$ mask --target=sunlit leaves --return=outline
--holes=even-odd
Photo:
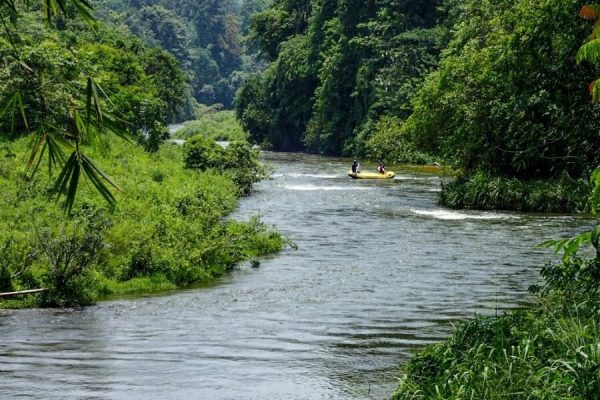
[[[592,174],[590,180],[593,188],[590,200],[591,205],[591,209],[593,213],[597,213],[600,205],[600,166]]]
[[[591,243],[591,239],[592,237],[591,232],[586,232],[586,233],[570,238],[554,240],[549,240],[541,243],[536,247],[547,248],[553,248],[556,254],[563,252],[563,259],[567,259],[577,253],[582,244],[586,244]]]
[[[591,63],[596,64],[600,63],[600,39],[593,39],[581,46],[577,54],[576,59],[578,63],[580,63],[585,60]]]

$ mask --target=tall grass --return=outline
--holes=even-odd
[[[543,274],[547,284],[542,288],[532,288],[539,295],[532,309],[516,311],[500,317],[479,317],[460,326],[451,338],[444,343],[431,346],[419,354],[405,367],[397,389],[393,396],[393,400],[416,399],[574,399],[600,399],[600,260],[584,260],[574,258],[555,266],[545,266]],[[596,281],[590,286],[590,280]]]
[[[55,196],[51,180],[41,174],[31,181],[22,172],[27,155],[27,140],[0,143],[0,218],[3,222],[0,229],[0,286],[16,290],[44,287],[50,289],[42,296],[15,302],[0,301],[0,308],[20,305],[75,305],[92,303],[102,295],[170,289],[213,280],[241,262],[282,248],[285,240],[255,218],[242,223],[224,218],[236,208],[240,191],[231,178],[213,170],[201,172],[184,168],[183,148],[165,144],[158,153],[147,154],[136,146],[118,139],[111,142],[108,151],[93,154],[123,190],[115,193],[117,207],[110,211],[88,183],[82,185],[80,198],[71,217],[66,218]],[[94,239],[92,248],[90,238]]]
[[[463,176],[449,183],[443,185],[440,200],[441,204],[456,209],[509,210],[527,212],[564,213],[582,212],[589,210],[588,195],[590,188],[589,182],[583,179],[572,179],[568,177],[545,181],[538,180],[532,181],[522,181],[515,178],[508,178],[493,176],[483,172],[478,172],[468,178]]]

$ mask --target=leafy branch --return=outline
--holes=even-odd
[[[86,80],[85,97],[85,106],[82,114],[76,104],[72,107],[66,126],[54,126],[46,122],[42,115],[42,121],[32,134],[31,152],[27,165],[27,171],[34,175],[38,170],[43,158],[48,156],[48,172],[51,176],[54,168],[62,168],[54,185],[59,195],[65,195],[63,207],[66,213],[71,213],[81,178],[86,178],[112,208],[116,201],[108,186],[120,190],[114,181],[87,156],[81,151],[81,145],[87,142],[92,143],[98,142],[102,133],[108,131],[123,137],[125,131],[122,121],[103,111],[102,100],[112,104],[104,91],[84,66],[80,66]],[[42,11],[45,22],[50,26],[53,17],[61,14],[68,17],[73,8],[88,24],[93,24],[95,20],[91,13],[93,8],[87,0],[42,0]],[[0,117],[9,116],[11,131],[15,131],[18,119],[22,121],[26,131],[30,131],[23,93],[17,90],[0,106]],[[3,17],[2,21],[4,29],[14,51],[14,56],[25,72],[35,78],[36,72],[20,59],[22,50],[14,39],[11,29]],[[19,11],[16,0],[0,0],[0,16],[6,10],[14,27],[19,18]],[[40,89],[38,95],[45,104],[44,89]],[[24,0],[25,7],[29,7],[29,0]],[[66,148],[72,153],[67,157],[65,153]],[[65,46],[68,51],[73,51]]]

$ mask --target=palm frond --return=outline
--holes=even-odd
[[[64,15],[68,15],[68,4],[71,3],[84,20],[89,24],[93,24],[95,20],[91,13],[94,9],[92,5],[86,0],[42,0],[42,7],[44,18],[48,24],[51,22],[52,17],[56,16],[60,12]],[[12,0],[0,0],[3,1],[14,1]]]
[[[84,0],[71,0],[71,2],[75,7],[80,15],[82,16],[84,20],[90,24],[93,24],[95,21],[94,17],[92,16],[91,11],[93,11],[93,7],[92,6],[88,1]]]
[[[34,175],[37,171],[46,151],[48,152],[48,167],[49,176],[51,176],[53,168],[64,164],[66,158],[63,148],[69,147],[68,143],[63,140],[59,135],[46,131],[45,127],[41,126],[32,137],[32,141],[29,147],[32,149],[26,168],[27,172],[31,171],[31,175]]]

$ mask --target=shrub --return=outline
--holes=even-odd
[[[98,254],[104,245],[104,231],[111,225],[101,211],[92,208],[81,210],[78,216],[64,224],[56,233],[47,228],[37,233],[37,244],[50,266],[45,275],[44,283],[47,289],[42,295],[42,304],[46,306],[78,306],[92,304],[96,297],[94,279],[88,270],[98,258]]]
[[[562,213],[581,212],[589,209],[587,194],[590,188],[589,183],[582,179],[572,179],[567,176],[563,176],[558,179],[545,181],[540,180],[522,181],[515,178],[505,178],[491,175],[484,172],[477,172],[470,176],[462,175],[452,182],[443,184],[440,199],[441,204],[456,209],[508,210],[528,212]]]
[[[373,136],[368,140],[366,145],[367,157],[372,159],[381,160],[387,163],[426,164],[430,164],[439,160],[432,156],[418,150],[408,134],[403,121],[396,117],[392,116],[383,116],[375,125]]]
[[[246,195],[250,194],[253,184],[266,177],[266,171],[260,163],[258,159],[259,155],[258,151],[252,148],[248,142],[231,142],[228,147],[224,149],[213,141],[197,135],[184,145],[185,155],[185,164],[187,168],[202,170],[213,169],[223,172],[233,180],[239,189],[241,195]]]

